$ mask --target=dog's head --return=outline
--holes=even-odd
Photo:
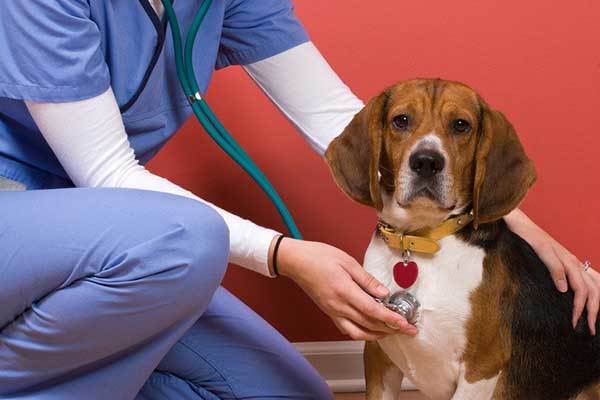
[[[355,201],[375,207],[386,221],[406,230],[434,226],[450,216],[473,209],[475,225],[497,220],[517,206],[535,180],[534,166],[526,155],[510,122],[498,111],[491,109],[476,92],[464,84],[436,79],[417,79],[396,84],[371,100],[354,118],[341,135],[336,138],[327,149],[326,158],[338,186]]]

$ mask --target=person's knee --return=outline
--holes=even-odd
[[[220,284],[226,270],[229,251],[229,230],[222,217],[211,207],[190,199],[183,199],[168,218],[167,225],[177,227],[166,246],[174,250],[174,261],[181,270],[179,285],[180,303],[189,303],[193,310],[202,309],[207,305],[214,292]]]
[[[194,279],[204,281],[208,278],[220,281],[224,274],[229,254],[229,230],[224,220],[212,207],[199,203],[190,201],[181,211],[183,220],[183,233],[181,237],[181,245],[186,248],[189,257],[190,273]]]
[[[114,269],[121,280],[125,274],[128,279],[139,279],[151,288],[159,281],[164,283],[159,291],[162,295],[177,298],[177,303],[182,312],[196,314],[207,306],[214,292],[220,284],[226,269],[229,250],[229,231],[223,219],[212,207],[188,198],[155,192],[132,190],[115,193],[125,205],[130,203],[136,205],[117,223],[123,233],[123,241],[112,237],[111,242],[101,256],[110,260],[108,269]],[[160,300],[150,290],[138,292],[141,297],[151,302]]]

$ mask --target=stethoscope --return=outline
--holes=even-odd
[[[200,94],[192,60],[193,47],[197,34],[211,4],[212,0],[203,1],[194,18],[186,38],[184,50],[182,44],[181,34],[177,18],[170,0],[161,0],[165,10],[171,29],[173,40],[177,74],[183,90],[197,119],[211,138],[239,165],[253,178],[274,204],[288,229],[291,236],[300,239],[301,235],[291,215],[282,199],[264,174],[254,162],[227,131]]]
[[[260,169],[227,131],[199,92],[199,88],[193,67],[192,56],[194,44],[197,34],[211,4],[213,0],[204,0],[196,14],[191,25],[185,41],[185,47],[182,51],[182,43],[181,34],[177,18],[170,0],[161,0],[163,4],[171,29],[173,40],[177,74],[183,90],[197,119],[212,139],[239,165],[252,177],[273,202],[292,236],[298,239],[302,238],[300,233],[292,217],[285,204],[275,189]],[[417,322],[419,303],[410,293],[404,291],[395,294],[386,299],[375,299],[390,309],[402,315],[411,323]]]

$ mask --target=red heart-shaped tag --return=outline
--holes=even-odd
[[[418,266],[414,261],[410,261],[405,265],[403,261],[401,261],[394,265],[393,270],[394,279],[397,284],[402,288],[406,289],[413,285],[417,279],[418,273]]]

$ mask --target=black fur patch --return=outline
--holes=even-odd
[[[512,352],[510,360],[502,372],[504,382],[511,399],[536,400],[558,400],[574,398],[581,391],[600,380],[600,338],[591,335],[587,326],[587,314],[585,310],[575,329],[571,326],[574,293],[570,290],[566,293],[560,293],[555,287],[547,268],[528,243],[508,229],[504,221],[499,221],[483,225],[477,231],[469,227],[460,232],[459,236],[470,243],[483,248],[489,253],[494,252],[500,256],[503,264],[495,267],[506,268],[512,280],[517,284],[518,288],[514,303],[501,310],[500,313],[510,313],[503,320],[512,322],[509,328],[512,340]],[[596,323],[597,331],[600,331],[600,324]]]

